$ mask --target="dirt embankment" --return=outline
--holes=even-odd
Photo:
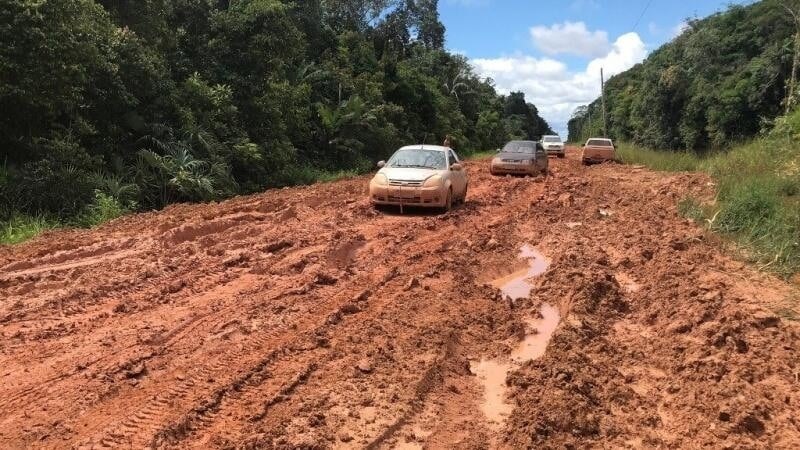
[[[615,165],[583,168],[574,157],[552,161],[553,175],[546,180],[489,177],[485,161],[470,163],[471,187],[469,202],[448,215],[377,213],[365,202],[365,179],[274,191],[215,204],[173,206],[164,211],[123,218],[93,231],[56,232],[19,246],[0,249],[0,410],[0,447],[5,448],[360,448],[693,447],[796,448],[800,443],[800,347],[797,325],[770,312],[798,295],[792,287],[724,256],[710,237],[677,214],[674,204],[685,195],[713,195],[705,177],[691,174],[666,175]],[[506,299],[492,282],[526,267],[517,256],[524,245],[534,248],[551,262],[531,283],[530,295],[517,300]],[[532,336],[543,304],[553,306],[561,318],[541,358],[512,360],[520,344]],[[475,376],[477,362],[506,361],[497,404],[491,401],[488,377]]]

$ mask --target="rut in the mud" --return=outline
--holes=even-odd
[[[447,448],[600,446],[793,448],[800,440],[798,417],[798,334],[796,325],[769,313],[770,305],[792,295],[791,287],[732,260],[675,211],[677,200],[690,193],[698,197],[714,195],[701,175],[663,175],[616,165],[585,168],[572,158],[550,161],[554,172],[546,179],[490,177],[484,161],[468,163],[471,191],[467,204],[446,215],[378,213],[365,202],[365,178],[265,193],[210,205],[175,205],[161,212],[125,217],[93,231],[59,231],[19,246],[0,249],[0,330],[2,334],[0,447],[357,448]]]

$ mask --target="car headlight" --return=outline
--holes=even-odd
[[[442,178],[438,175],[434,175],[425,180],[424,184],[422,185],[425,187],[436,187],[441,186],[442,182]]]
[[[492,164],[499,164],[501,163],[501,159],[497,157],[496,157],[492,159]]]
[[[382,186],[387,185],[388,185],[388,180],[386,176],[382,174],[376,174],[372,181],[376,185]]]

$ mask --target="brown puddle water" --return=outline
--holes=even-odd
[[[529,266],[526,268],[513,273],[501,278],[494,280],[491,284],[500,290],[506,296],[510,297],[515,300],[528,297],[532,288],[528,280],[544,273],[550,265],[550,260],[543,255],[536,249],[528,245],[524,245],[521,249],[518,258],[528,260]]]
[[[506,379],[509,372],[519,367],[526,362],[541,357],[545,352],[548,344],[560,321],[559,311],[551,305],[544,303],[541,307],[541,318],[527,318],[525,321],[528,326],[525,338],[512,350],[510,357],[487,360],[483,359],[478,362],[471,362],[471,371],[477,376],[484,388],[484,400],[481,405],[481,409],[493,425],[500,429],[514,407],[506,401]],[[492,284],[500,289],[504,295],[516,299],[528,297],[533,286],[527,280],[545,272],[551,261],[535,249],[526,245],[521,248],[520,258],[529,260],[529,267],[497,280]]]

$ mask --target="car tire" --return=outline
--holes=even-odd
[[[449,187],[447,196],[443,208],[443,212],[448,212],[452,210],[453,202],[453,197],[452,188],[450,188]]]
[[[560,159],[561,159],[565,158],[565,154],[564,153],[560,153],[556,156]]]

